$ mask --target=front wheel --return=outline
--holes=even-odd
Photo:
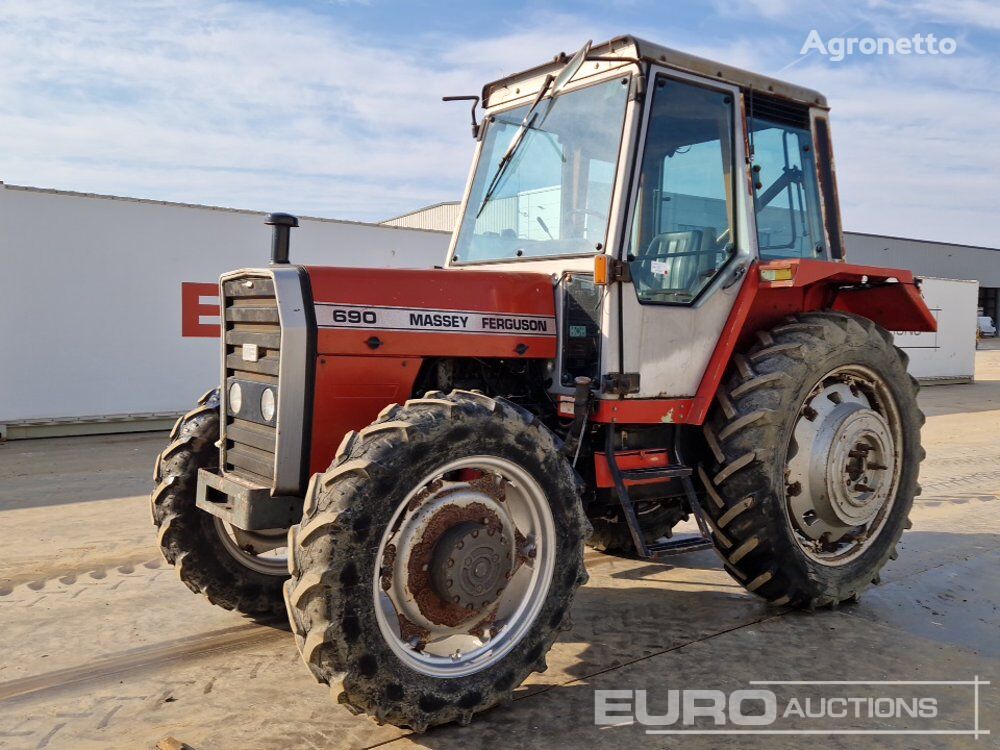
[[[198,469],[218,469],[219,401],[217,390],[206,394],[196,408],[179,419],[171,434],[171,443],[156,459],[153,478],[157,485],[151,497],[151,507],[154,525],[158,528],[158,542],[165,560],[177,568],[181,580],[194,592],[204,594],[212,604],[251,615],[264,616],[279,614],[283,609],[281,587],[288,574],[285,552],[286,532],[282,529],[248,532],[233,527],[220,519],[197,508],[195,503]]]
[[[809,607],[833,605],[856,598],[865,587],[878,582],[880,569],[895,555],[918,485],[919,464],[924,455],[919,436],[924,419],[916,401],[917,383],[907,372],[905,354],[895,347],[890,334],[869,320],[849,314],[828,312],[799,314],[769,332],[760,332],[757,344],[745,355],[737,355],[727,382],[722,385],[704,432],[713,460],[699,471],[708,496],[704,508],[713,522],[714,540],[730,574],[748,589],[774,603]]]
[[[506,700],[529,673],[545,669],[545,657],[567,616],[575,590],[586,579],[582,545],[589,532],[575,476],[552,434],[529,414],[508,402],[465,391],[437,393],[387,409],[373,425],[346,437],[330,469],[311,482],[302,523],[289,531],[292,577],[284,589],[289,616],[303,660],[321,682],[343,681],[340,701],[381,721],[418,729],[453,721],[468,722],[474,714]]]

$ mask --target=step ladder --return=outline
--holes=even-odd
[[[615,427],[613,423],[608,425],[606,433],[606,455],[616,492],[639,559],[658,561],[669,556],[713,547],[708,524],[694,489],[692,478],[693,468],[684,464],[677,439],[675,441],[673,458],[677,463],[661,468],[621,470],[617,463],[614,443]],[[665,482],[677,478],[682,484],[686,498],[695,517],[699,530],[699,534],[689,534],[649,544],[645,543],[640,522],[626,481],[644,480],[648,483],[652,480]]]

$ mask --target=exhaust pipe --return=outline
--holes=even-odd
[[[286,213],[270,213],[265,220],[265,223],[274,227],[272,239],[271,264],[289,264],[289,247],[290,229],[299,226],[297,217]]]

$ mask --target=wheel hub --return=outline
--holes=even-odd
[[[832,372],[819,382],[802,405],[794,430],[785,475],[787,507],[799,544],[807,554],[829,562],[845,560],[859,552],[878,527],[892,500],[899,468],[895,433],[887,416],[885,387],[866,371],[848,369]]]
[[[892,443],[888,425],[881,415],[856,403],[842,403],[832,411],[817,435],[810,476],[816,513],[829,523],[852,527],[870,522],[881,508],[887,496],[892,476],[892,453],[889,449]]]
[[[375,578],[375,605],[380,631],[399,659],[422,674],[451,677],[474,673],[502,658],[526,633],[542,607],[555,567],[555,528],[547,498],[535,479],[517,464],[500,457],[479,455],[456,459],[416,483],[413,492],[399,505],[380,540]]]
[[[514,568],[516,536],[513,525],[498,496],[491,495],[487,487],[463,484],[444,488],[428,495],[397,534],[392,572],[383,578],[383,585],[402,617],[419,629],[429,629],[467,627],[484,616],[490,605],[500,597]]]
[[[435,548],[431,570],[434,587],[439,597],[471,613],[479,611],[495,601],[503,591],[513,567],[514,555],[513,540],[505,537],[493,527],[481,523],[463,522],[454,526],[442,535]]]

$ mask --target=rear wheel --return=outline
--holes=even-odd
[[[159,530],[158,541],[164,558],[177,568],[182,581],[194,592],[204,594],[213,604],[258,617],[282,612],[281,586],[288,575],[286,553],[286,531],[282,529],[250,532],[238,529],[196,507],[197,472],[201,468],[218,469],[219,409],[218,391],[212,391],[203,397],[199,406],[179,419],[171,434],[171,443],[156,459],[153,478],[158,484],[151,497],[152,520]]]
[[[906,355],[894,346],[890,334],[866,318],[831,312],[799,314],[771,331],[759,333],[759,342],[744,356],[738,354],[704,430],[713,460],[699,471],[708,495],[704,508],[713,521],[715,543],[726,562],[726,568],[743,586],[774,603],[813,607],[850,600],[879,578],[880,569],[893,558],[916,493],[919,464],[924,454],[919,438],[923,417],[916,403],[917,384],[906,370]]]
[[[346,437],[330,469],[311,481],[302,524],[289,531],[292,577],[284,589],[289,615],[303,659],[319,681],[340,685],[339,702],[382,721],[418,729],[453,721],[468,722],[474,714],[506,700],[530,672],[545,670],[545,656],[566,619],[575,590],[585,579],[583,542],[589,532],[575,476],[551,433],[528,413],[508,402],[464,390],[445,395],[436,392],[388,409],[370,427]]]

